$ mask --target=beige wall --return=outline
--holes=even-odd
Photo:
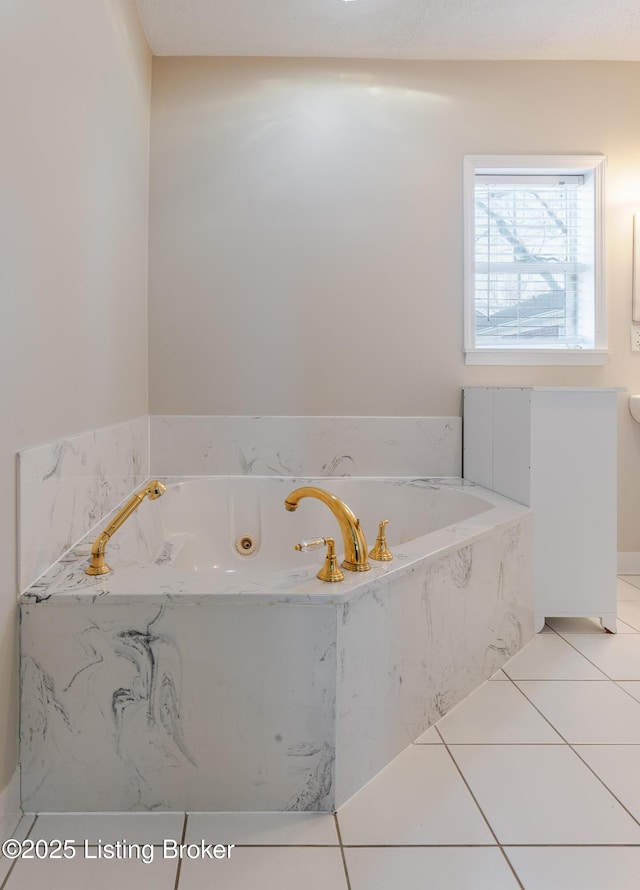
[[[460,413],[460,390],[464,384],[619,385],[640,392],[640,354],[631,354],[629,345],[632,215],[640,206],[640,64],[628,63],[463,63],[155,58],[152,106],[150,248],[150,400],[152,413],[423,415]],[[610,361],[604,368],[465,367],[462,352],[462,160],[464,153],[552,153],[604,153],[607,157],[607,270]],[[620,399],[620,550],[640,551],[640,425],[634,425]]]
[[[147,222],[149,122],[151,58],[132,0],[22,0],[0,5],[0,240],[0,303],[2,310],[0,331],[0,552],[0,791],[11,778],[17,761],[17,686],[15,534],[15,452],[21,448],[140,415],[147,412]]]

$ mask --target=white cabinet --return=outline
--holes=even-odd
[[[546,616],[597,616],[606,630],[616,632],[617,502],[617,389],[560,388],[470,387],[464,389],[464,438],[463,477],[533,508],[534,587],[537,631],[542,629]]]

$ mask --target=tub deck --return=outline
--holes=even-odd
[[[200,603],[226,602],[234,595],[246,602],[338,604],[348,601],[372,580],[390,576],[421,560],[443,556],[530,515],[529,509],[478,485],[457,477],[418,479],[401,477],[385,480],[370,478],[361,480],[378,488],[388,486],[394,494],[411,491],[415,494],[448,492],[483,501],[485,506],[474,514],[417,536],[405,533],[403,543],[397,543],[396,523],[392,521],[387,531],[394,558],[389,564],[372,562],[368,573],[346,572],[344,581],[332,586],[315,579],[323,560],[323,552],[296,553],[292,546],[302,538],[334,533],[338,555],[342,549],[338,526],[325,505],[307,498],[294,515],[285,513],[282,503],[287,493],[302,484],[315,484],[341,494],[340,486],[358,484],[359,478],[218,477],[163,477],[169,489],[173,486],[190,486],[189,494],[202,491],[203,485],[241,482],[245,485],[263,482],[278,486],[275,518],[279,524],[277,545],[287,549],[288,568],[272,568],[252,556],[244,560],[233,552],[233,539],[240,530],[251,529],[251,519],[243,517],[232,534],[221,528],[214,530],[241,569],[233,572],[202,569],[193,572],[171,557],[173,529],[162,529],[153,521],[163,500],[139,508],[107,545],[107,561],[113,571],[106,575],[91,577],[85,573],[92,541],[108,520],[104,520],[21,595],[20,603],[84,603],[102,601],[127,604]],[[394,509],[373,487],[372,504],[357,512],[361,517],[368,516],[367,537],[370,547],[375,539],[378,518],[386,518]],[[197,534],[203,535],[211,516],[199,518]],[[268,540],[262,547],[267,550],[273,543]],[[180,518],[189,511],[182,506]]]

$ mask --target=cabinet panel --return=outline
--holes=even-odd
[[[537,610],[547,616],[560,613],[598,615],[616,610],[616,488],[616,394],[609,392],[571,392],[543,392],[534,394],[532,425],[532,507],[534,511],[534,549],[546,558],[534,559],[534,586],[536,590]]]
[[[615,631],[617,544],[617,389],[518,387],[465,388],[465,406],[472,406],[469,424],[464,423],[465,454],[473,455],[470,465],[478,483],[533,508],[534,584],[538,630],[547,616],[600,616],[607,628]],[[491,472],[485,468],[491,460]]]
[[[493,470],[494,490],[526,506],[531,506],[531,390],[500,388],[494,391],[493,412]]]

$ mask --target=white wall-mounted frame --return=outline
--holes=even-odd
[[[464,349],[466,364],[498,365],[606,365],[608,353],[607,344],[604,254],[604,175],[606,160],[603,155],[469,155],[464,158]],[[515,348],[479,346],[476,341],[475,318],[475,230],[474,205],[476,174],[493,173],[500,170],[529,175],[554,173],[575,174],[593,174],[595,209],[594,277],[595,299],[594,315],[595,331],[594,348],[587,349],[520,347]]]

